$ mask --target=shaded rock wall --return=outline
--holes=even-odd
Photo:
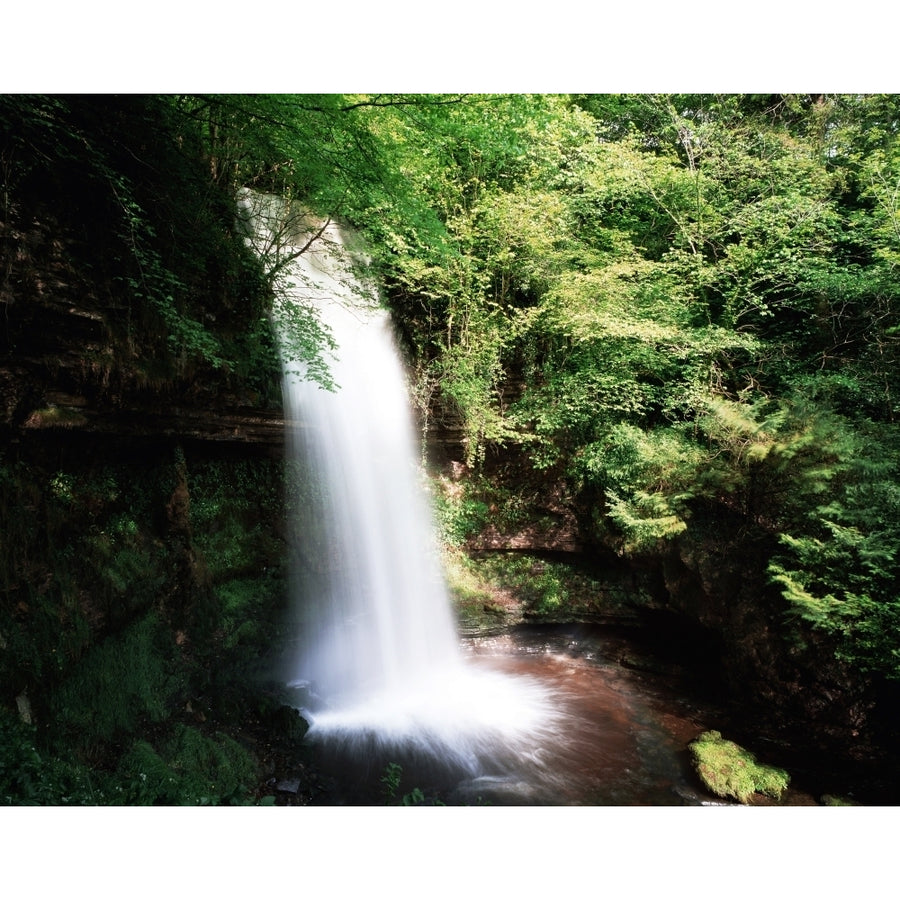
[[[55,236],[47,223],[35,223],[29,232],[13,231],[1,223],[4,277],[0,291],[0,434],[7,443],[37,431],[58,434],[63,439],[77,433],[136,439],[165,437],[202,441],[257,444],[262,452],[279,453],[283,444],[284,420],[280,404],[239,386],[224,373],[194,364],[178,366],[159,347],[121,333],[121,309],[107,310],[97,287],[67,253],[67,241]]]

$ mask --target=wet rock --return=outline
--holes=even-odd
[[[277,792],[295,795],[299,793],[301,782],[299,778],[293,778],[289,779],[276,781],[273,786]]]
[[[30,701],[25,691],[24,691],[16,697],[16,703],[20,718],[25,724],[32,724],[34,720]]]
[[[452,793],[449,799],[452,805],[495,805],[510,806],[544,804],[548,802],[548,797],[542,797],[540,792],[534,785],[527,782],[496,776],[482,776],[460,784]]]
[[[283,704],[275,710],[271,717],[270,722],[277,735],[291,741],[301,741],[304,737],[309,728],[309,723],[302,717],[297,709]]]

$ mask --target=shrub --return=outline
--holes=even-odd
[[[441,490],[434,495],[434,513],[440,539],[443,544],[453,547],[463,544],[466,540],[482,531],[488,523],[490,514],[489,506],[480,499],[467,497],[459,485],[443,485]]]
[[[206,805],[239,804],[247,798],[255,782],[257,773],[255,761],[236,741],[221,733],[208,735],[193,727],[177,724],[171,737],[158,750],[147,741],[137,740],[121,762],[119,772],[126,787],[123,802],[137,805]]]
[[[156,723],[168,717],[172,696],[183,686],[170,661],[174,656],[169,636],[156,615],[150,614],[116,635],[112,635],[89,651],[61,685],[54,698],[54,717],[63,730],[68,730],[83,749],[88,749],[97,742],[112,739],[120,732],[131,732],[142,718]]]
[[[72,760],[55,757],[39,747],[36,726],[21,722],[12,712],[0,709],[0,805],[94,805],[108,802],[108,788],[105,777]]]

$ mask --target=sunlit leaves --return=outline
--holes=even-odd
[[[661,540],[671,538],[687,529],[686,517],[692,493],[691,474],[703,458],[700,449],[675,429],[657,429],[650,432],[622,423],[611,426],[577,453],[572,464],[572,473],[582,487],[597,492],[604,498],[606,515],[623,536],[623,550],[630,552],[643,550]]]

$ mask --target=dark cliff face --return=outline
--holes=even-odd
[[[100,297],[113,286],[99,286],[90,280],[69,248],[73,241],[56,231],[52,222],[34,222],[27,232],[0,222],[3,255],[0,259],[5,276],[0,294],[0,431],[9,443],[43,431],[45,441],[55,434],[63,442],[76,435],[114,436],[117,440],[167,437],[177,439],[258,445],[260,452],[278,453],[283,443],[283,417],[276,383],[264,398],[259,391],[240,386],[228,373],[200,363],[179,361],[149,336],[119,334],[119,310],[110,311]]]
[[[240,382],[229,370],[175,356],[152,330],[121,331],[122,307],[108,299],[116,290],[115,280],[96,280],[84,262],[88,249],[45,209],[45,218],[0,222],[0,269],[4,274],[0,296],[0,466],[3,478],[7,551],[3,559],[4,609],[23,636],[34,632],[36,609],[64,625],[71,615],[88,626],[83,644],[67,651],[73,661],[97,639],[154,609],[167,612],[202,602],[209,588],[184,512],[179,516],[166,515],[189,485],[175,461],[182,458],[193,469],[219,461],[269,460],[280,467],[285,428],[277,381],[266,396]],[[12,669],[23,684],[47,668],[37,661],[43,651],[52,652],[49,646],[22,652]],[[83,566],[68,574],[60,543],[81,547]],[[133,606],[127,598],[140,593],[130,582],[142,578],[157,588]],[[130,522],[131,534],[108,535],[110,524],[124,519]],[[97,567],[98,586],[92,590],[88,563]],[[106,591],[109,598],[99,604],[90,598]],[[102,587],[105,576],[122,589]],[[144,486],[129,496],[128,484]]]
[[[785,603],[765,576],[769,548],[767,538],[723,533],[714,540],[683,534],[658,561],[665,582],[664,607],[720,634],[726,692],[756,733],[850,759],[875,759],[881,752],[877,746],[888,738],[881,728],[878,687],[836,657],[834,646],[822,635],[789,623]]]
[[[279,445],[282,428],[276,354],[265,318],[269,295],[257,261],[236,229],[233,190],[212,178],[208,162],[193,141],[189,123],[168,99],[137,96],[60,97],[0,97],[0,156],[5,166],[0,207],[0,431],[8,441],[34,430],[144,437],[152,435]]]
[[[280,406],[212,367],[174,365],[155,349],[124,345],[95,299],[97,293],[66,256],[64,243],[57,244],[49,264],[20,250],[4,295],[0,369],[0,714],[32,725],[41,757],[104,772],[131,791],[126,753],[142,739],[160,747],[180,734],[196,735],[208,728],[213,747],[234,709],[247,709],[248,667],[276,640],[276,622],[286,598],[281,480],[284,425]],[[58,802],[52,776],[46,775],[48,802]],[[96,788],[90,802],[119,802]]]

